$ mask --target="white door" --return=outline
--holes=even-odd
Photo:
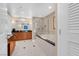
[[[77,3],[73,4],[71,3],[67,4],[69,3],[64,3],[62,4],[58,4],[57,10],[58,9],[57,13],[58,27],[58,55],[65,55],[63,56],[68,55],[72,55],[75,56],[73,55],[77,56],[78,55],[79,57],[79,4]]]

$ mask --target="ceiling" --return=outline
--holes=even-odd
[[[32,17],[40,17],[45,16],[50,13],[54,11],[56,7],[56,4],[54,3],[8,3],[10,4],[6,4],[8,5],[8,9],[10,14],[15,17],[27,17],[31,18]],[[53,7],[50,9],[48,8]]]

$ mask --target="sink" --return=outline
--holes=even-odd
[[[12,34],[7,34],[7,39],[8,39],[12,36],[14,35]]]

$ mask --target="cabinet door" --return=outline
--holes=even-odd
[[[27,34],[27,39],[32,39],[32,33],[30,32],[28,33]]]
[[[19,33],[15,33],[15,37],[16,36],[15,38],[18,40],[21,40],[26,39],[27,36],[25,32],[17,32]]]

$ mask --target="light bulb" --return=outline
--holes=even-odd
[[[49,6],[48,8],[51,9],[53,7]]]

